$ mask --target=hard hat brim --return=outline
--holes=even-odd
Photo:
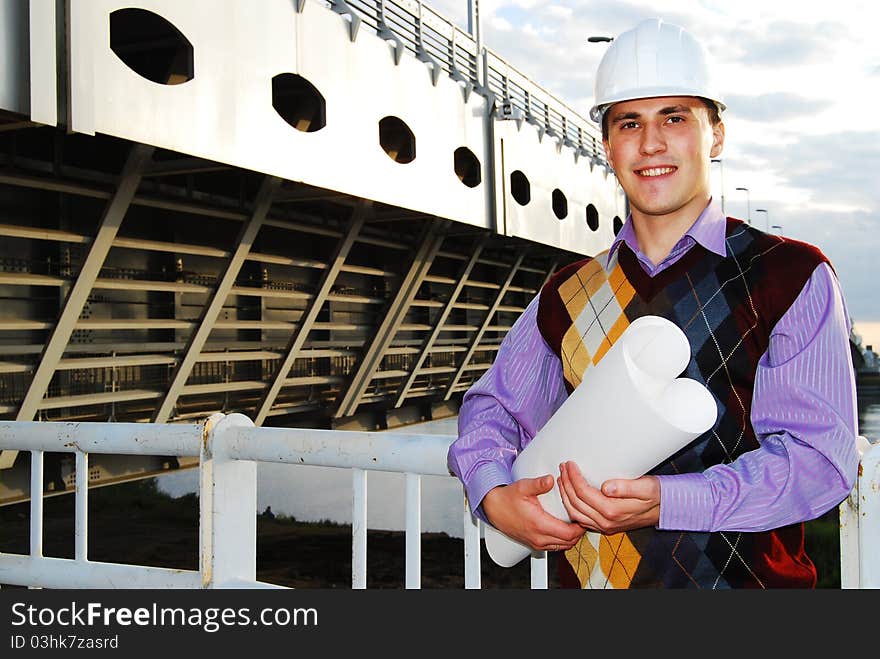
[[[591,119],[598,124],[602,124],[602,119],[608,108],[617,103],[628,101],[650,98],[685,96],[706,99],[716,104],[720,113],[727,109],[719,94],[708,94],[691,89],[666,87],[664,88],[644,89],[623,91],[597,105],[592,106],[589,112]]]

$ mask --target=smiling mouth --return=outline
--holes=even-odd
[[[678,168],[672,167],[656,167],[652,168],[647,168],[634,171],[638,176],[645,177],[656,177],[665,175],[673,172]]]

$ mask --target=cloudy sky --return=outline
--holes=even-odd
[[[819,2],[781,0],[480,0],[483,43],[587,117],[592,102],[594,72],[607,44],[586,42],[590,35],[615,36],[645,18],[658,17],[686,28],[703,41],[716,63],[728,110],[724,115],[727,132],[723,161],[725,211],[746,220],[750,208],[752,222],[761,228],[779,224],[784,235],[816,244],[829,256],[839,275],[852,319],[864,342],[880,350],[880,215],[880,125],[875,114],[880,108],[880,7],[868,1],[846,0]],[[428,4],[466,29],[467,0],[427,0]],[[721,168],[716,164],[712,180],[716,196],[721,197]],[[738,187],[748,188],[748,194],[734,190]]]

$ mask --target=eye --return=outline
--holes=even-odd
[[[637,128],[639,124],[635,121],[627,121],[619,124],[619,126],[621,130],[628,129]]]
[[[685,121],[685,117],[678,115],[673,115],[668,117],[667,122],[670,123],[681,123]]]

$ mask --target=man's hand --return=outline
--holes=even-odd
[[[568,461],[560,465],[559,490],[564,504],[572,521],[577,523],[585,529],[609,535],[643,527],[654,526],[659,522],[660,510],[660,480],[652,475],[634,479],[611,479],[602,484],[602,491],[588,485],[575,462]]]
[[[483,511],[494,527],[510,537],[536,550],[556,551],[568,549],[576,544],[585,531],[579,524],[565,522],[544,511],[537,496],[552,490],[554,484],[552,475],[547,475],[539,478],[522,479],[509,485],[495,487],[486,494],[482,501]]]

